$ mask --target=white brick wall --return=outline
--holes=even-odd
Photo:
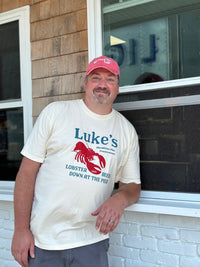
[[[146,213],[132,212],[126,211],[123,216],[118,226],[113,233],[111,233],[109,253],[109,257],[110,267],[196,267],[200,266],[200,219],[188,217],[163,215]]]
[[[13,234],[14,224],[13,204],[14,203],[10,202],[0,201],[0,267],[19,267],[20,265],[15,262],[12,257],[10,247],[11,249],[11,242]]]
[[[118,226],[113,233],[111,233],[109,253],[109,257],[110,267],[196,267],[200,266],[200,219],[188,217],[163,215],[155,214],[126,211],[123,216]],[[20,267],[14,260],[11,254],[10,249],[14,223],[13,210],[13,203],[0,201],[0,267]]]

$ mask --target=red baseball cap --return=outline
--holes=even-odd
[[[120,72],[119,67],[117,62],[111,58],[105,56],[101,56],[92,60],[89,64],[87,70],[86,75],[88,75],[94,70],[98,68],[103,68],[113,73],[114,74],[119,76],[120,79]]]

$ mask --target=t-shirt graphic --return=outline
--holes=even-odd
[[[89,172],[93,173],[94,174],[100,174],[102,169],[105,168],[106,164],[105,158],[101,155],[97,153],[92,149],[88,147],[82,142],[78,142],[75,147],[73,151],[76,152],[75,159],[78,162],[84,163],[87,167]]]

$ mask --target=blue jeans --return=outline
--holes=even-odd
[[[33,259],[29,257],[29,267],[108,267],[108,258],[107,253],[109,245],[109,240],[107,239],[93,244],[71,249],[61,250],[45,250],[35,247],[35,258]]]

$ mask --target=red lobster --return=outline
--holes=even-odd
[[[105,167],[106,164],[105,159],[104,157],[97,153],[96,153],[90,148],[89,147],[87,148],[84,143],[80,142],[78,142],[75,147],[73,151],[77,152],[76,156],[75,157],[76,160],[81,162],[85,164],[90,172],[94,174],[99,174],[101,173],[101,169]],[[99,160],[100,166],[97,165],[91,162],[95,158],[93,157],[97,156]]]

